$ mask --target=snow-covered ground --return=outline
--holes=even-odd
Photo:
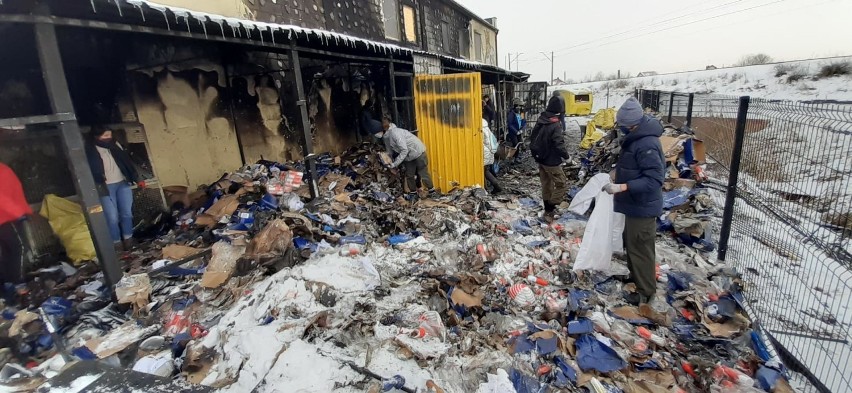
[[[808,60],[780,63],[801,73],[805,76],[798,81],[788,82],[788,74],[776,78],[776,64],[771,64],[684,72],[661,75],[623,79],[619,81],[602,81],[549,87],[551,91],[555,89],[589,90],[594,93],[594,111],[608,107],[618,107],[637,89],[700,93],[710,93],[739,96],[746,95],[780,100],[809,101],[819,100],[852,101],[852,75],[813,79],[824,65],[837,62],[852,61],[852,56],[828,59]]]
[[[754,318],[833,392],[852,392],[852,337],[851,332],[852,272],[846,257],[852,250],[848,233],[828,225],[826,214],[848,214],[852,205],[852,81],[852,75],[822,78],[814,78],[824,65],[837,62],[852,62],[852,57],[783,63],[782,67],[804,76],[791,82],[788,75],[776,76],[778,64],[690,72],[550,87],[554,89],[588,90],[594,94],[594,110],[619,106],[638,89],[714,94],[732,96],[732,100],[695,98],[694,116],[721,127],[731,135],[721,135],[717,142],[733,143],[733,120],[736,116],[736,95],[763,98],[752,102],[748,118],[756,122],[745,141],[740,187],[757,205],[738,198],[735,208],[733,229],[727,258],[745,277],[748,306]],[[732,146],[716,147],[715,151],[726,151],[728,159]],[[727,172],[716,173],[726,182]],[[827,100],[836,104],[810,104]],[[826,252],[826,248],[838,250],[841,254]]]

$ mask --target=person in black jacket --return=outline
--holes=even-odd
[[[482,116],[488,123],[490,127],[495,119],[497,115],[495,106],[489,95],[483,95],[483,109]]]
[[[134,183],[141,187],[145,187],[144,181],[140,181],[137,171],[129,155],[120,144],[113,140],[112,131],[102,127],[92,127],[91,141],[86,147],[86,154],[100,197],[111,236],[117,250],[121,250],[123,241],[125,250],[133,246],[133,217],[132,213],[133,195],[131,187]]]
[[[542,197],[545,209],[545,219],[551,222],[554,217],[556,206],[562,202],[567,194],[567,178],[561,166],[563,159],[568,159],[569,155],[562,126],[560,122],[560,116],[564,111],[564,101],[557,97],[551,97],[545,111],[541,113],[532,131],[530,139],[530,150],[534,158],[539,165],[539,173],[542,186]]]
[[[665,159],[659,138],[663,131],[660,121],[645,114],[639,102],[634,98],[629,98],[617,112],[616,120],[621,131],[626,134],[622,141],[620,154],[616,165],[615,182],[604,186],[603,190],[614,195],[614,210],[627,216],[623,236],[629,271],[640,295],[640,313],[654,320],[652,310],[647,305],[653,298],[656,292],[656,257],[655,252],[656,220],[663,212],[663,201],[662,188],[665,176]]]

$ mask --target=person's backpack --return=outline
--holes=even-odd
[[[531,133],[529,146],[531,154],[536,161],[539,161],[543,158],[547,151],[547,138],[543,138],[542,125],[540,124],[536,124]]]

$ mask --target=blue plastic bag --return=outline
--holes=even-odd
[[[761,366],[755,374],[755,379],[759,387],[764,390],[768,392],[772,391],[775,387],[780,379],[784,378],[782,373],[775,369],[764,366]]]
[[[509,371],[509,377],[517,393],[539,393],[548,392],[550,389],[546,386],[542,387],[537,378],[523,373],[513,367]]]
[[[592,321],[586,318],[581,318],[576,320],[568,322],[567,330],[569,335],[588,334],[594,332],[594,325]]]
[[[533,233],[532,229],[528,221],[521,219],[512,222],[511,225],[512,230],[522,235],[529,235]]]
[[[396,245],[405,243],[410,241],[420,236],[420,232],[414,231],[413,232],[404,234],[393,235],[388,238],[388,242],[392,245]]]
[[[621,370],[627,367],[627,362],[624,360],[611,348],[602,343],[593,336],[593,335],[581,335],[576,341],[577,357],[577,361],[578,365],[582,371],[586,371],[595,370],[599,372],[606,373]]]

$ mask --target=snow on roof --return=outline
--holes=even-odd
[[[177,18],[193,18],[203,22],[208,21],[220,25],[224,35],[225,25],[229,26],[235,35],[240,34],[240,29],[244,30],[247,37],[251,39],[251,31],[256,30],[273,32],[277,31],[287,34],[288,39],[296,38],[300,35],[317,37],[326,45],[332,42],[349,46],[354,46],[359,43],[376,52],[387,54],[395,53],[400,54],[416,54],[436,56],[453,61],[463,66],[474,68],[488,67],[508,72],[501,68],[487,64],[424,51],[416,50],[392,44],[375,41],[344,34],[318,29],[301,27],[293,25],[270,23],[242,19],[166,5],[147,0],[122,0],[127,4],[142,10],[143,6],[162,12],[165,16],[166,10],[174,13]],[[263,35],[258,35],[263,41]]]

